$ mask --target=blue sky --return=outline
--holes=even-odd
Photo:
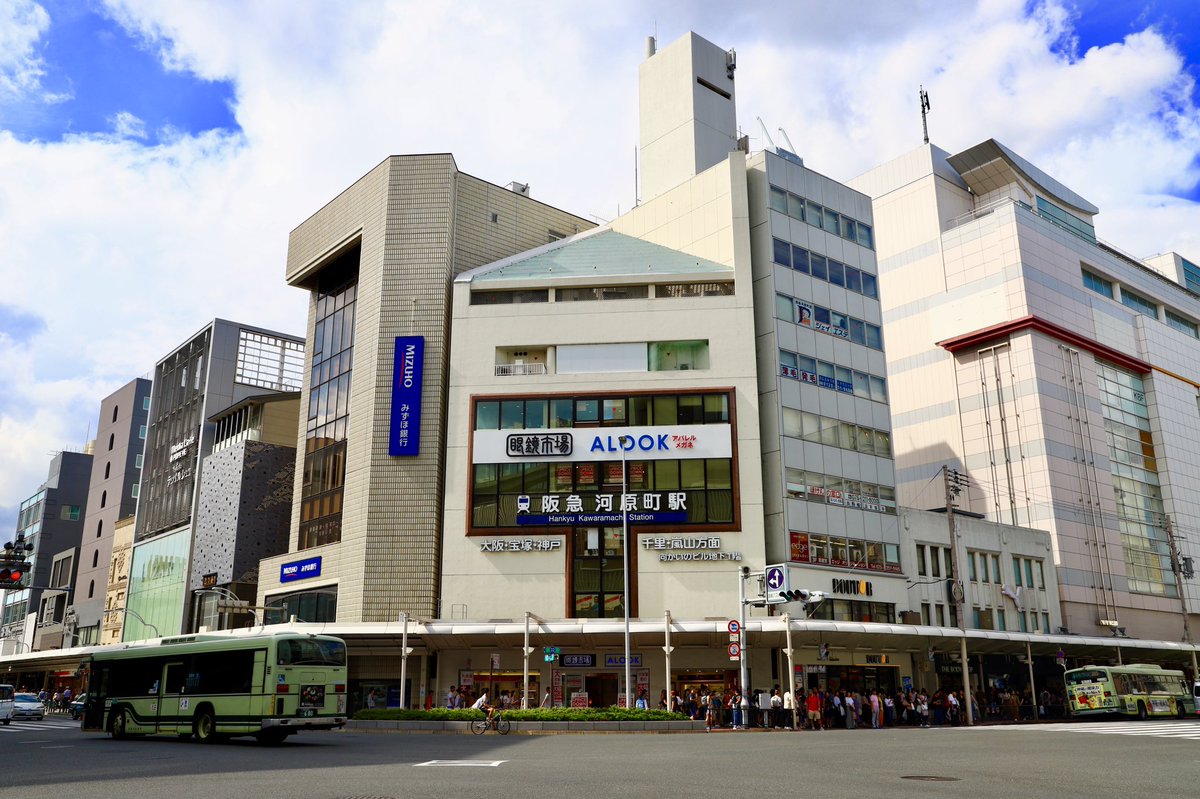
[[[193,134],[213,129],[237,129],[232,109],[235,88],[230,81],[208,81],[186,71],[167,69],[155,51],[120,26],[97,3],[74,0],[48,0],[42,3],[52,22],[35,50],[44,68],[43,90],[63,99],[49,103],[32,101],[4,108],[3,127],[22,139],[57,141],[68,135],[111,132],[117,119],[129,120],[129,132],[151,146],[160,142],[165,131]]]
[[[0,0],[0,278],[8,292],[0,301],[0,534],[15,527],[16,507],[43,481],[52,451],[83,448],[103,398],[135,377],[149,375],[158,359],[216,316],[302,334],[306,297],[283,283],[288,232],[390,153],[453,152],[461,170],[501,185],[525,181],[538,200],[603,221],[631,208],[637,129],[637,73],[647,34],[666,44],[690,30],[738,52],[738,122],[756,149],[763,146],[758,116],[771,132],[784,127],[808,165],[837,179],[848,179],[922,143],[916,88],[924,84],[934,104],[928,123],[934,143],[953,153],[994,136],[1102,208],[1097,234],[1138,256],[1173,250],[1200,261],[1200,2],[1177,0],[858,0],[850,5],[807,0],[730,4],[725,0],[613,0],[603,4],[530,0]]]

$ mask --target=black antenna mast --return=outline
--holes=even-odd
[[[928,93],[924,89],[922,85],[919,90],[919,99],[921,111],[924,139],[925,144],[929,144],[929,139],[927,121],[927,114],[931,109]]]

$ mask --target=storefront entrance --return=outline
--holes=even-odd
[[[619,679],[616,673],[598,673],[587,675],[584,680],[585,689],[588,695],[589,704],[593,707],[609,707],[617,704],[619,691]]]
[[[844,691],[854,691],[860,693],[868,693],[878,691],[888,694],[895,694],[899,688],[899,668],[895,666],[830,666],[816,667],[822,671],[816,671],[811,667],[807,674],[807,687],[835,692]]]

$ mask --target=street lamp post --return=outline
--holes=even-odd
[[[630,684],[631,680],[630,621],[630,580],[628,514],[625,497],[627,490],[627,472],[626,443],[632,441],[627,435],[622,435],[617,439],[621,451],[622,471],[622,490],[621,495],[624,591],[623,599],[624,615],[624,627],[625,707],[632,707],[632,700]]]
[[[136,612],[131,610],[126,607],[109,609],[104,611],[104,615],[119,612],[126,616],[132,615],[136,619],[146,628],[152,629],[156,638],[163,637],[157,627],[153,624],[148,622]]]

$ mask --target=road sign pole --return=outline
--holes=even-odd
[[[743,567],[738,569],[739,593],[739,640],[741,649],[739,666],[740,676],[740,706],[742,718],[742,730],[748,729],[747,716],[749,704],[747,697],[747,687],[748,673],[747,668],[748,654],[747,649],[748,637],[746,633],[746,609],[745,580],[749,575],[749,567]]]

